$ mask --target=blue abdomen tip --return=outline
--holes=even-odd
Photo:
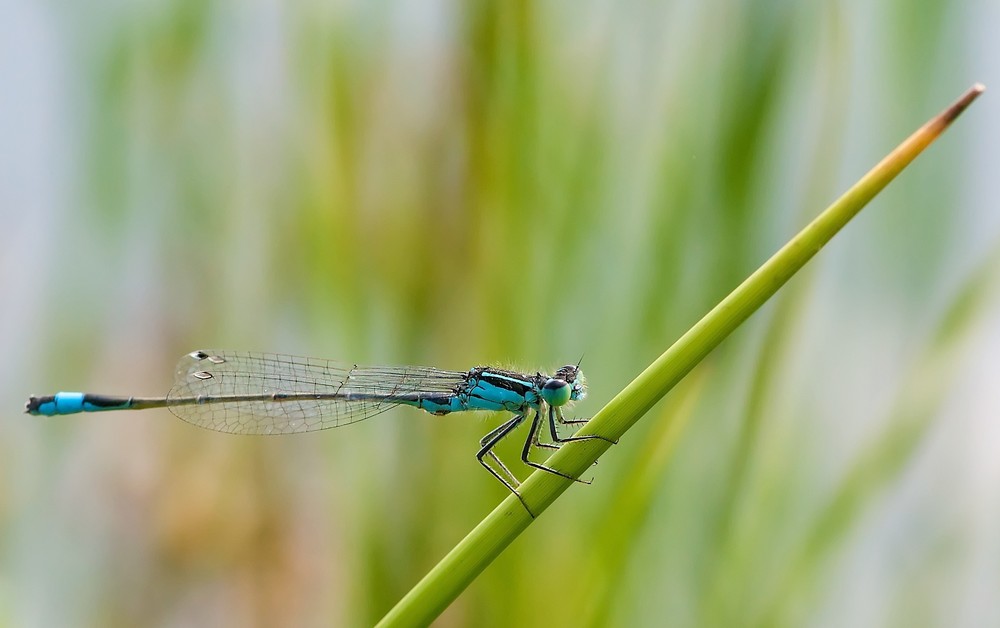
[[[38,398],[32,397],[27,404],[27,411],[31,414],[47,416],[75,413],[83,411],[84,393],[66,392],[61,392],[51,396]]]

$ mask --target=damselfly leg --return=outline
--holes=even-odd
[[[611,444],[618,444],[618,441],[609,439],[600,435],[589,435],[562,437],[558,434],[557,422],[564,425],[585,424],[590,419],[582,419],[568,420],[563,417],[561,408],[549,406],[548,411],[548,421],[550,434],[552,439],[555,443],[562,444],[568,442],[591,440],[602,440]]]
[[[530,460],[529,456],[532,446],[537,440],[537,434],[539,430],[541,421],[541,412],[536,409],[531,425],[528,437],[525,441],[522,451],[522,460],[526,465],[584,484],[591,484],[591,482],[574,477],[555,469],[542,464]]]
[[[489,432],[481,438],[479,442],[481,449],[477,454],[477,458],[495,477],[497,474],[493,468],[486,464],[482,457],[487,457],[497,465],[503,472],[510,483],[504,482],[505,485],[512,490],[511,484],[516,487],[520,485],[519,481],[516,477],[505,465],[495,453],[493,447],[523,421],[523,415],[517,415]]]

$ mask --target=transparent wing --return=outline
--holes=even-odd
[[[335,427],[363,420],[403,403],[399,396],[414,393],[448,394],[465,384],[466,373],[411,366],[393,367],[363,367],[322,359],[275,354],[202,350],[186,355],[177,365],[175,383],[168,396],[170,411],[187,422],[216,431],[241,434],[279,434],[305,432]],[[204,403],[191,403],[197,397],[210,400]],[[327,398],[308,398],[324,394]],[[280,400],[282,394],[293,397]]]

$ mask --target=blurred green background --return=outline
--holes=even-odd
[[[500,416],[436,417],[404,409],[333,431],[283,438],[234,437],[196,429],[162,411],[38,419],[20,413],[27,394],[70,390],[147,395],[167,392],[177,357],[199,347],[273,351],[372,363],[416,363],[461,370],[483,362],[545,370],[582,358],[592,392],[576,413],[592,414],[763,260],[902,139],[977,80],[1000,89],[1000,6],[993,2],[690,2],[254,2],[32,3],[13,1],[0,8],[0,409],[0,624],[14,626],[350,626],[374,623],[506,493],[473,459],[478,440]],[[764,310],[721,347],[593,469],[594,485],[573,487],[445,612],[439,626],[1000,625],[1000,222],[996,186],[1000,105],[989,91]],[[505,459],[517,460],[515,437],[501,447]]]

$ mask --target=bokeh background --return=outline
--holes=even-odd
[[[896,144],[977,80],[1000,89],[1000,5],[994,2],[692,2],[204,2],[200,0],[63,3],[10,1],[0,8],[0,624],[14,626],[350,626],[374,623],[506,493],[473,459],[478,440],[500,416],[436,417],[405,409],[338,430],[291,437],[235,437],[199,430],[162,411],[38,419],[21,414],[27,394],[70,390],[147,395],[167,392],[177,357],[198,347],[272,351],[374,363],[417,363],[462,370],[480,362],[547,370],[582,357],[592,393],[576,412],[591,415],[753,269]],[[724,344],[594,467],[594,485],[570,490],[446,611],[438,625],[984,626],[1000,624],[1000,215],[996,183],[1000,118],[997,95],[989,91],[768,306]],[[501,455],[516,460],[520,443],[510,438]]]

